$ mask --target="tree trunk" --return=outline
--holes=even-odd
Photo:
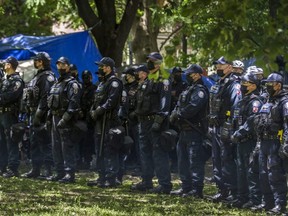
[[[99,50],[102,56],[106,56],[110,57],[115,60],[116,67],[120,67],[122,62],[123,54],[123,50],[129,34],[131,28],[136,14],[140,0],[126,0],[125,10],[121,20],[118,24],[116,20],[116,15],[115,0],[94,0],[96,7],[97,7],[98,15],[95,14],[89,3],[89,0],[75,0],[79,16],[81,17],[88,28],[92,28],[91,32],[96,40]]]
[[[148,6],[158,3],[157,0],[143,0],[143,4],[140,5],[140,9],[144,11],[144,13],[142,17],[138,17],[133,26],[132,31],[133,38],[132,43],[132,49],[135,59],[136,63],[142,63],[146,61],[146,56],[151,52],[153,52],[158,51],[157,38],[159,31],[159,26],[154,26],[152,20],[152,14]]]

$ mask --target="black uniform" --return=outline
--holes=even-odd
[[[7,166],[8,168],[7,172],[2,175],[8,177],[18,175],[19,159],[19,152],[18,143],[23,139],[19,135],[12,131],[11,130],[12,125],[18,122],[18,114],[20,105],[20,101],[23,93],[24,83],[19,74],[20,73],[13,73],[12,75],[8,75],[4,81],[2,87],[0,91],[0,123],[1,121],[0,130],[0,140],[1,138],[0,147],[0,170],[5,172]]]
[[[30,130],[30,147],[32,163],[32,168],[31,172],[24,174],[26,178],[27,177],[36,177],[40,175],[40,169],[43,164],[45,164],[47,170],[51,170],[51,166],[53,165],[52,151],[51,138],[49,133],[44,127],[48,110],[47,97],[49,93],[51,87],[54,83],[56,79],[53,72],[49,69],[42,69],[37,71],[37,73],[32,80],[28,83],[27,87],[24,91],[24,95],[23,98],[27,107],[27,113],[29,114]]]
[[[104,186],[111,187],[116,185],[116,178],[119,171],[119,150],[123,142],[124,130],[121,131],[121,122],[118,116],[118,111],[122,94],[123,86],[122,82],[111,72],[109,75],[105,76],[105,81],[101,82],[98,86],[94,98],[94,102],[90,113],[96,122],[95,129],[95,149],[97,160],[97,169],[99,174],[99,178],[98,180],[99,186]],[[115,133],[117,130],[118,134]]]
[[[50,180],[61,180],[61,178],[66,179],[69,181],[73,182],[75,177],[76,162],[75,151],[75,140],[78,135],[77,129],[75,126],[78,116],[80,109],[80,86],[76,79],[71,76],[69,72],[66,74],[61,76],[55,84],[51,88],[50,93],[48,99],[48,105],[51,111],[52,117],[52,143],[53,157],[56,171],[57,175]]]

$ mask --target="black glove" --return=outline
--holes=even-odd
[[[288,144],[283,144],[285,145],[281,145],[278,152],[279,157],[283,159],[288,158]]]
[[[132,121],[137,121],[137,113],[136,115],[135,111],[133,111],[128,114],[128,118]]]
[[[235,131],[233,135],[232,133],[231,140],[233,144],[238,144],[240,140],[241,136],[241,134],[240,133],[236,131],[236,133]]]
[[[95,122],[97,118],[96,111],[97,110],[91,110],[90,113],[91,118],[92,118]]]
[[[176,111],[173,111],[170,116],[169,118],[169,122],[173,125],[175,125],[175,123],[179,120],[179,116]]]
[[[39,127],[41,125],[41,121],[39,117],[35,115],[33,121],[33,123],[32,123],[34,127]]]
[[[160,131],[162,123],[163,123],[164,119],[164,117],[159,115],[156,115],[154,122],[152,125],[152,126],[151,130],[155,132],[156,132]]]
[[[67,127],[66,121],[63,119],[62,119],[58,122],[57,127],[58,129],[62,129],[66,127]]]
[[[95,114],[97,117],[101,116],[105,113],[105,109],[100,106],[98,106],[95,112]]]

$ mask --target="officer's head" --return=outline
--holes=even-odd
[[[190,84],[194,83],[201,79],[201,74],[203,74],[203,70],[202,67],[197,64],[192,64],[185,70],[184,71],[186,78],[187,82]]]
[[[101,73],[105,74],[105,76],[109,74],[114,71],[115,67],[115,63],[113,59],[109,57],[103,57],[100,61],[96,61],[95,64],[98,65],[98,69],[99,73]]]
[[[232,66],[223,56],[221,57],[217,60],[212,63],[216,66],[217,74],[219,76],[222,78],[224,78],[229,75],[232,71]]]
[[[65,75],[65,74],[69,73],[70,69],[70,63],[68,58],[61,56],[63,57],[61,57],[57,60],[56,65],[60,75],[61,76]]]
[[[17,67],[18,67],[18,63],[19,64],[17,59],[11,56],[8,57],[8,58],[3,61],[4,65],[4,70],[8,75],[13,73],[15,72]]]
[[[267,77],[268,78],[263,80],[263,84],[264,82],[268,93],[270,97],[276,96],[282,89],[283,87],[283,83],[284,79],[282,75],[280,73],[274,72]]]
[[[34,60],[34,67],[37,69],[49,69],[50,67],[51,58],[47,52],[39,52],[36,54],[37,55],[31,58]]]
[[[135,81],[136,77],[136,72],[135,68],[130,67],[126,68],[123,72],[124,77],[125,75],[125,80],[129,83],[133,83],[131,82]]]
[[[258,66],[250,66],[246,69],[246,73],[250,73],[250,72],[254,74],[257,78],[260,82],[264,77],[263,69],[261,68],[256,67]]]
[[[251,93],[257,89],[257,88],[260,84],[260,82],[257,78],[253,73],[250,72],[245,74],[241,77],[241,89],[242,95],[247,95]]]
[[[92,73],[88,70],[84,70],[82,73],[82,79],[84,84],[87,84],[92,83]]]
[[[70,66],[70,71],[71,75],[75,78],[78,78],[78,70],[76,65],[74,64],[70,64],[69,68]]]
[[[182,82],[182,75],[183,71],[182,71],[181,67],[174,67],[170,70],[171,76],[170,76],[172,79],[172,81],[177,83]]]
[[[147,67],[148,66],[143,65],[139,65],[139,66],[135,68],[135,72],[136,76],[138,76],[140,82],[143,81],[148,77],[149,71]]]
[[[147,59],[147,67],[150,73],[154,73],[160,69],[160,65],[162,64],[163,60],[163,59],[162,55],[158,52],[153,52],[149,54],[146,59]]]
[[[232,63],[233,72],[237,74],[237,75],[241,75],[243,73],[244,69],[244,63],[242,61],[238,60],[234,60]]]

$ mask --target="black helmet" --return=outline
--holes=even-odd
[[[270,74],[267,78],[268,79],[264,79],[263,82],[278,82],[283,84],[284,79],[282,75],[280,73],[274,72]]]
[[[252,73],[254,72],[249,72],[245,74],[241,77],[241,82],[246,82],[244,81],[249,82],[256,84],[258,86],[260,83],[260,81],[255,74]]]
[[[137,75],[135,74],[136,72],[135,68],[131,67],[127,67],[129,68],[125,68],[125,71],[124,69],[123,74],[129,74],[133,76]]]
[[[88,77],[92,77],[92,73],[88,70],[84,70],[82,73],[82,80]]]
[[[35,55],[37,56],[32,57],[32,59],[37,60],[42,60],[44,62],[50,62],[51,59],[48,53],[46,52],[39,52]]]
[[[203,72],[203,71],[202,67],[197,64],[192,64],[185,70],[184,71],[185,75],[188,75],[193,73],[197,73],[202,74]]]
[[[181,68],[182,67],[179,67],[175,66],[177,67],[173,67],[170,72],[171,74],[179,72],[182,73],[183,72]]]

